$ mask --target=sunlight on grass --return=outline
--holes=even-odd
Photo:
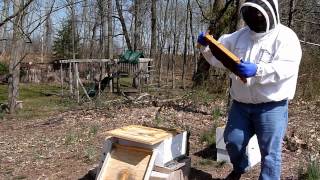
[[[68,99],[64,99],[59,96],[60,92],[60,88],[59,85],[45,84],[20,84],[19,88],[20,96],[19,100],[23,101],[23,108],[16,113],[13,117],[20,119],[30,119],[49,115],[52,113],[61,111],[70,108],[75,107],[76,103],[72,102],[72,100]],[[8,85],[0,85],[0,103],[7,103],[8,89]]]
[[[204,142],[209,146],[213,144],[215,144],[216,140],[215,128],[212,128],[208,130],[201,133],[200,137],[200,141],[203,143]]]
[[[319,180],[320,178],[320,165],[318,161],[313,161],[309,162],[308,166],[305,172],[303,171],[305,170],[301,169],[299,171],[299,179],[304,180]]]

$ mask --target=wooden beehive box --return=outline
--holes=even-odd
[[[104,145],[103,154],[100,165],[98,169],[98,179],[107,180],[112,180],[104,178],[105,177],[115,178],[113,180],[118,180],[118,177],[124,177],[122,173],[127,173],[127,169],[145,169],[143,179],[142,176],[143,172],[141,171],[139,176],[131,173],[127,176],[134,180],[148,179],[154,165],[162,166],[177,157],[184,155],[186,152],[186,142],[187,136],[186,132],[181,132],[174,130],[167,130],[147,127],[134,125],[132,125],[106,132],[107,138]],[[133,166],[130,159],[139,158],[141,161],[138,166]],[[116,172],[110,174],[111,170]],[[121,159],[119,158],[119,154],[121,154]],[[119,169],[118,167],[125,167]]]
[[[148,180],[150,176],[152,170],[155,157],[155,152],[149,149],[138,148],[136,147],[125,146],[117,144],[113,144],[111,150],[107,154],[104,162],[100,172],[97,178],[99,180]]]

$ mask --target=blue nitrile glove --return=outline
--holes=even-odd
[[[206,33],[204,32],[200,32],[202,33],[199,33],[197,42],[203,46],[207,46],[208,45],[205,39],[205,37]]]
[[[248,61],[246,62],[245,63],[242,59],[240,64],[237,64],[236,69],[238,71],[239,75],[240,75],[246,78],[252,77],[256,75],[257,69],[257,65]]]

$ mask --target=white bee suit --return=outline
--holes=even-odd
[[[272,29],[270,24],[266,23],[268,28],[265,33],[257,33],[253,31],[247,26],[231,34],[227,34],[220,37],[218,41],[224,45],[229,50],[244,61],[249,61],[256,64],[258,68],[255,76],[247,79],[248,83],[243,83],[236,75],[232,74],[230,75],[232,79],[231,92],[230,90],[231,96],[234,100],[245,103],[251,103],[255,104],[274,101],[279,101],[293,98],[295,93],[298,74],[300,61],[302,56],[301,46],[297,35],[289,28],[279,23],[279,18],[278,11],[274,12],[270,6],[272,16],[266,18],[271,22],[275,22]],[[208,46],[206,47],[201,47],[201,51],[206,60],[212,65],[216,67],[224,68],[222,64],[213,56]],[[251,6],[255,3],[249,2],[243,4],[243,6]],[[269,15],[266,13],[261,13],[265,16]],[[276,1],[276,10],[278,5]]]

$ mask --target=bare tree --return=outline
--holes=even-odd
[[[125,22],[122,12],[122,6],[119,1],[120,0],[115,0],[116,4],[116,6],[118,13],[120,22],[122,27],[123,33],[124,34],[126,43],[129,50],[132,50],[132,48],[129,36]]]
[[[0,52],[4,52],[5,50],[7,39],[6,41],[7,37],[7,24],[5,24],[1,27],[0,28]],[[9,11],[9,0],[3,0],[2,14],[1,12],[0,17],[1,15],[0,20],[1,22],[8,17]]]
[[[20,0],[14,0],[13,11],[14,13],[13,22],[12,46],[10,54],[9,74],[8,87],[8,104],[10,113],[14,113],[16,109],[18,99],[19,95],[19,91],[20,69],[20,65],[21,61],[25,58],[25,45],[23,27],[25,12],[27,6]],[[26,3],[31,3],[30,1]]]
[[[109,59],[113,59],[113,30],[112,15],[113,11],[112,4],[112,0],[108,0],[107,6],[108,8],[107,12],[108,14],[107,13],[108,25],[108,48],[107,55]]]
[[[141,49],[142,48],[138,46],[141,46],[139,30],[141,27],[141,9],[141,0],[135,0],[134,7],[134,17],[133,15],[134,20],[134,24],[133,41],[133,50]]]
[[[193,14],[192,9],[189,3],[189,17],[190,15],[189,23],[190,27],[191,41],[192,46],[193,50],[194,67],[193,69],[195,74],[196,71],[197,73],[197,60],[196,49],[195,44],[196,42],[193,30]]]
[[[94,23],[93,24],[92,29],[89,29],[92,31],[92,35],[90,39],[90,44],[89,48],[90,48],[89,58],[93,58],[94,56],[94,49],[95,39],[97,31],[98,25],[99,24],[98,21],[98,13],[96,11],[97,7],[96,6],[98,5],[95,5],[93,9],[93,14],[94,18],[93,19]]]
[[[157,42],[157,36],[156,38],[157,33],[156,24],[157,24],[156,22],[157,16],[156,11],[157,5],[156,7],[157,1],[155,0],[151,0],[151,40],[150,53],[150,57],[153,58],[155,57]]]
[[[168,32],[167,27],[168,29],[167,24],[168,9],[169,1],[171,0],[167,0],[166,3],[164,15],[163,21],[162,25],[163,23],[162,30],[162,37],[159,43],[160,47],[159,52],[160,50],[159,55],[159,75],[158,73],[159,78],[158,85],[161,86],[162,74],[162,66],[163,50],[165,45],[166,45],[168,33],[167,34],[167,30]],[[159,37],[160,39],[160,36]]]
[[[55,2],[56,1],[49,1],[45,6],[45,13],[46,17],[44,25],[45,26],[44,31],[44,50],[45,54],[49,53],[50,49],[51,50],[53,34],[52,20],[51,17],[51,8]]]
[[[184,49],[183,60],[183,64],[182,77],[183,89],[185,89],[186,67],[187,69],[186,65],[187,59],[187,54],[188,48],[187,50],[188,45],[187,47],[188,41],[188,28],[189,12],[190,4],[190,0],[188,0],[187,3],[186,17],[185,22],[185,34]]]
[[[246,1],[244,0],[238,0],[237,2],[236,0],[237,12],[237,17],[236,30],[238,30],[242,28],[242,26],[243,28],[245,24],[243,19],[241,17],[240,13],[241,5]]]
[[[89,48],[88,43],[89,38],[90,34],[91,24],[89,21],[89,5],[88,0],[83,0],[82,5],[82,21],[83,35],[82,52],[84,53],[84,57],[87,58],[89,57],[88,48]]]
[[[176,45],[177,39],[177,11],[174,11],[174,23],[173,40],[173,50],[171,58],[172,64],[172,69],[171,67],[172,71],[171,75],[172,81],[172,89],[176,88],[175,87],[175,63],[174,56],[176,55],[177,49]],[[176,9],[178,6],[178,0],[175,0],[175,7],[173,8],[171,9]],[[172,1],[172,8],[174,5],[174,4]]]

